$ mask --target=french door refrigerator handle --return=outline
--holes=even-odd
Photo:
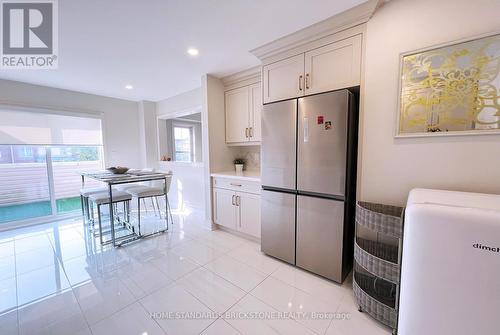
[[[309,118],[305,117],[303,119],[303,134],[304,142],[308,142],[309,138],[309,134],[308,119]]]

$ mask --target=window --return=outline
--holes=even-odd
[[[51,216],[80,210],[79,192],[81,185],[80,172],[99,170],[103,168],[101,121],[98,117],[92,116],[86,117],[38,112],[12,111],[0,110],[0,223]],[[87,186],[99,186],[95,183]]]
[[[193,134],[192,127],[184,127],[174,126],[174,153],[175,161],[182,162],[193,162]]]

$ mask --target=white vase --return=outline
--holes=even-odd
[[[235,164],[235,167],[236,173],[242,173],[243,171],[243,169],[244,165],[242,164]]]

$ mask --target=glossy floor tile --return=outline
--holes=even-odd
[[[66,334],[83,330],[88,328],[80,307],[73,292],[71,290],[58,293],[22,307],[18,309],[19,333],[28,335],[35,334]]]
[[[62,267],[59,265],[55,266],[51,266],[45,267],[26,273],[17,276],[17,287],[18,303],[20,306],[26,304],[36,301],[50,295],[61,292],[65,290],[70,289],[70,285]]]
[[[204,268],[200,268],[181,278],[178,282],[183,288],[207,306],[213,311],[221,313],[226,311],[246,294],[246,292],[214,273]]]
[[[250,293],[267,304],[284,313],[291,313],[293,318],[298,322],[303,324],[317,333],[323,334],[327,329],[331,322],[332,318],[329,314],[335,313],[339,305],[339,301],[330,301],[327,303],[299,289],[278,280],[272,277],[269,277]],[[312,315],[318,311],[318,317]]]
[[[234,328],[228,323],[224,320],[222,319],[218,319],[218,320],[211,324],[208,328],[203,331],[202,335],[240,335],[241,333]]]
[[[206,268],[212,271],[244,290],[248,292],[254,288],[265,279],[267,275],[258,271],[258,270],[252,268],[245,264],[225,255],[205,265]]]
[[[390,330],[376,322],[364,313],[359,313],[352,294],[352,282],[350,276],[341,286],[263,254],[258,243],[220,230],[212,231],[206,228],[203,213],[174,213],[174,223],[166,233],[130,244],[120,248],[103,247],[79,219],[64,220],[41,225],[0,232],[0,335],[68,335],[135,334],[139,335],[212,334],[322,334],[340,335],[363,334],[390,334]],[[310,319],[310,313],[335,311],[334,316],[321,320]],[[151,210],[144,214],[144,222],[153,224],[160,219]],[[349,316],[338,319],[337,315]]]
[[[178,285],[170,285],[140,300],[140,302],[153,318],[162,328],[168,335],[182,335],[199,334],[212,323],[217,319],[214,313],[209,308],[180,286]]]
[[[242,334],[249,335],[255,334],[264,335],[272,334],[295,335],[313,335],[314,332],[290,318],[281,314],[276,310],[253,296],[247,295],[226,314],[225,320],[232,326]]]
[[[0,280],[0,313],[5,312],[17,307],[17,291],[16,278],[12,276],[11,278]]]
[[[225,253],[222,251],[208,246],[197,240],[193,240],[184,243],[172,249],[173,253],[189,258],[201,265],[203,265],[223,255]]]
[[[133,303],[136,299],[136,298],[124,282],[119,278],[114,276],[110,278],[96,278],[91,281],[80,286],[74,287],[73,290],[89,325],[92,325],[105,318],[110,316],[121,309]]]
[[[1,257],[0,260],[0,280],[11,278],[16,276],[16,267],[15,256],[13,255],[7,255],[9,256]]]
[[[95,324],[91,329],[93,335],[107,335],[111,334],[132,335],[140,335],[144,334],[153,335],[164,335],[164,333],[160,326],[154,321],[140,303],[137,302],[123,309],[109,317]]]

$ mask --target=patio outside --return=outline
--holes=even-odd
[[[14,145],[0,145],[0,224],[8,222],[67,213],[80,210],[80,202],[79,191],[81,187],[81,179],[79,173],[83,171],[92,171],[102,169],[102,146],[62,146],[54,147]],[[98,186],[97,182],[88,182],[85,186]],[[51,180],[53,180],[53,190],[51,192]],[[51,200],[51,193],[54,198],[54,205]]]

